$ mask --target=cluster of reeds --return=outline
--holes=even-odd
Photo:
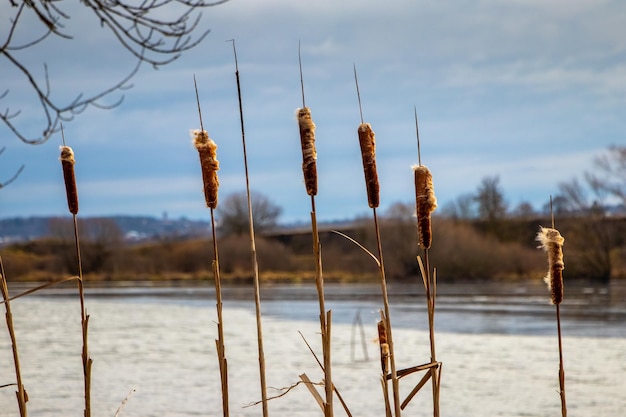
[[[376,165],[376,138],[371,125],[364,122],[359,88],[355,65],[354,74],[361,118],[357,131],[361,154],[368,203],[373,215],[377,249],[375,254],[344,234],[373,258],[379,270],[383,306],[377,326],[385,412],[387,417],[400,417],[403,410],[426,383],[431,381],[433,401],[433,416],[439,417],[440,384],[442,363],[437,360],[435,339],[436,269],[430,269],[429,253],[432,243],[431,215],[437,206],[431,171],[421,161],[419,133],[416,110],[415,117],[418,151],[418,164],[412,167],[414,178],[418,244],[423,253],[417,257],[426,297],[429,329],[430,359],[428,363],[397,370],[390,309],[377,209],[380,204],[380,188]],[[308,342],[304,341],[323,372],[324,398],[316,391],[315,385],[305,373],[299,377],[314,397],[326,417],[333,417],[333,395],[337,396],[348,416],[352,415],[333,382],[331,352],[331,311],[326,309],[325,304],[322,253],[317,224],[315,200],[318,191],[317,158],[315,143],[315,126],[310,109],[305,102],[301,60],[299,52],[302,107],[296,111],[302,152],[302,169],[306,191],[311,199],[311,214],[312,244],[315,263],[315,281],[318,295],[323,361],[320,361]],[[91,374],[92,362],[88,347],[88,332],[89,316],[86,311],[77,217],[79,206],[74,164],[74,152],[62,139],[61,158],[68,208],[73,218],[77,275],[45,284],[14,297],[9,296],[4,267],[0,257],[0,290],[2,294],[7,326],[11,340],[16,378],[16,394],[21,417],[26,417],[28,396],[22,381],[17,343],[11,311],[11,300],[57,283],[69,280],[77,280],[81,312],[82,342],[82,359],[84,382],[84,417],[91,417]],[[193,76],[201,129],[192,130],[191,135],[199,156],[205,201],[211,216],[213,253],[212,270],[215,283],[218,337],[216,343],[221,383],[223,416],[229,416],[228,369],[225,346],[219,254],[214,211],[218,204],[218,172],[217,146],[204,129],[196,80]],[[548,255],[548,272],[545,279],[551,294],[551,301],[556,307],[559,350],[559,376],[562,416],[566,417],[565,385],[559,308],[563,298],[563,250],[564,239],[554,225],[554,220],[551,228],[541,228],[536,238]],[[235,72],[239,106],[248,207],[250,245],[254,274],[254,294],[256,311],[261,401],[264,417],[269,416],[265,375],[259,274],[257,261],[247,158],[241,89],[235,44],[232,39],[235,61]],[[419,371],[427,371],[404,400],[400,401],[400,379]]]

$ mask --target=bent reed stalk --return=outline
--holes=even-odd
[[[317,155],[315,145],[315,125],[312,119],[310,110],[306,105],[305,100],[300,49],[299,44],[298,53],[303,107],[297,110],[297,117],[299,128],[303,161],[302,166],[303,175],[307,194],[311,197],[311,223],[313,243],[313,252],[315,260],[315,279],[319,305],[319,315],[324,366],[323,367],[324,377],[325,399],[323,407],[325,417],[330,417],[334,416],[333,403],[333,388],[331,352],[331,311],[326,311],[321,250],[316,214],[315,199],[318,189],[317,185],[318,181],[316,163]]]
[[[84,417],[91,417],[91,372],[93,360],[89,355],[88,344],[88,330],[89,316],[86,312],[83,279],[82,264],[80,248],[80,243],[77,218],[78,208],[78,195],[75,176],[74,167],[75,162],[73,150],[68,146],[63,145],[61,148],[61,154],[60,158],[62,166],[69,212],[72,214],[73,220],[75,250],[78,274],[79,279],[77,279],[81,310],[81,316],[82,338],[83,343],[82,350],[82,358],[84,381],[84,398],[85,402]]]
[[[217,324],[218,338],[215,340],[220,374],[223,417],[229,417],[228,372],[228,366],[225,351],[225,344],[223,326],[223,311],[219,257],[214,210],[216,209],[218,202],[218,195],[219,181],[218,177],[219,163],[217,159],[217,144],[209,138],[208,132],[204,130],[196,79],[194,74],[194,84],[200,123],[200,130],[191,130],[194,146],[198,152],[200,161],[203,183],[203,187],[206,205],[210,210],[213,251],[214,258],[212,262],[212,267],[216,296]]]
[[[17,389],[16,394],[20,417],[27,417],[28,413],[26,404],[28,400],[28,395],[23,384],[22,379],[20,363],[18,351],[17,339],[14,328],[13,319],[10,303],[10,298],[5,273],[4,266],[1,256],[0,258],[0,288],[5,306],[5,315],[7,327],[11,342]]]

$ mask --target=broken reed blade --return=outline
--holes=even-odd
[[[297,110],[297,115],[299,127],[303,160],[302,167],[307,194],[314,197],[317,193],[317,174],[316,161],[317,157],[315,145],[315,125],[312,120],[310,109],[308,107],[304,107]]]
[[[379,197],[380,189],[378,179],[376,166],[375,143],[375,135],[369,123],[360,123],[358,130],[358,134],[361,151],[367,193],[369,208],[377,208],[380,202]]]
[[[210,139],[206,130],[200,130],[196,129],[191,131],[194,145],[198,152],[200,160],[202,174],[205,199],[207,207],[214,209],[217,207],[218,199],[218,193],[219,181],[217,173],[219,169],[219,162],[216,158],[216,152],[217,146],[214,141]]]
[[[541,243],[540,248],[544,249],[548,254],[548,263],[549,267],[548,272],[544,279],[551,293],[551,303],[557,305],[563,301],[563,281],[562,272],[564,268],[563,254],[562,247],[565,240],[557,229],[540,227],[536,240]]]
[[[431,214],[437,207],[437,201],[434,192],[434,188],[432,180],[432,175],[427,166],[419,165],[411,167],[414,171],[415,187],[416,211],[419,235],[419,245],[424,249],[429,249],[432,243]]]
[[[75,215],[78,213],[79,208],[76,182],[75,177],[74,166],[75,162],[73,150],[68,146],[60,146],[61,152],[60,158],[62,165],[64,179],[68,204],[69,212]]]

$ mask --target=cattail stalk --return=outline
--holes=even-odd
[[[197,83],[194,75],[194,83],[201,129],[191,131],[194,145],[198,152],[201,166],[204,193],[206,205],[210,210],[214,260],[212,266],[216,295],[217,325],[218,337],[215,341],[220,373],[223,417],[229,417],[228,370],[225,348],[223,325],[223,311],[219,257],[214,211],[217,207],[219,182],[218,178],[219,162],[217,158],[217,145],[209,137],[203,126]]]
[[[315,260],[315,279],[319,305],[319,315],[323,356],[324,366],[323,364],[325,396],[323,407],[325,417],[330,417],[334,416],[333,403],[333,389],[331,351],[331,311],[326,311],[321,249],[316,215],[315,200],[318,189],[317,171],[316,164],[317,155],[315,145],[315,125],[312,119],[310,110],[306,105],[305,100],[300,49],[299,44],[298,53],[303,107],[297,110],[297,116],[303,160],[302,167],[306,191],[311,198],[311,223],[313,243],[313,252]]]
[[[554,228],[554,219],[553,222],[553,228],[540,227],[536,240],[540,242],[540,248],[547,252],[548,256],[548,271],[544,279],[550,291],[551,299],[551,303],[555,305],[556,309],[557,330],[559,357],[559,379],[561,407],[562,417],[566,417],[567,413],[565,389],[565,379],[561,329],[560,316],[560,305],[563,299],[563,295],[564,289],[562,272],[564,268],[563,253],[562,248],[565,240],[558,230]]]
[[[26,404],[29,399],[22,381],[21,370],[18,352],[17,340],[14,328],[10,303],[10,298],[2,259],[0,256],[0,291],[2,294],[6,311],[5,316],[8,330],[11,341],[17,388],[16,394],[20,417],[28,417],[27,408]]]
[[[397,376],[389,304],[380,230],[376,208],[379,206],[380,199],[379,194],[380,190],[376,168],[375,141],[375,135],[369,123],[364,123],[363,119],[359,88],[357,79],[356,66],[354,66],[354,74],[361,118],[361,123],[358,128],[358,135],[362,159],[369,207],[372,208],[377,243],[378,263],[382,296],[384,308],[384,317],[387,335],[387,342],[389,349],[389,357],[392,386],[395,417],[401,417],[401,404],[399,394],[399,381]],[[383,385],[386,385],[386,375],[383,375]]]
[[[425,290],[427,305],[431,359],[431,364],[438,364],[429,369],[432,388],[433,404],[433,417],[439,417],[440,413],[439,405],[440,381],[441,366],[437,361],[436,353],[434,324],[436,289],[436,270],[431,274],[429,262],[429,252],[432,242],[431,213],[436,209],[437,205],[431,173],[429,169],[421,163],[421,152],[417,113],[415,108],[415,119],[418,155],[418,164],[412,167],[414,174],[416,209],[418,236],[418,243],[424,252],[424,261],[418,256],[418,262]],[[412,392],[417,393],[418,387]],[[428,380],[426,375],[424,381]],[[409,401],[408,397],[405,402]]]
[[[85,402],[84,417],[91,417],[91,371],[93,360],[89,355],[88,344],[88,331],[89,315],[86,314],[84,291],[82,265],[77,217],[78,209],[78,196],[74,168],[75,161],[73,150],[68,146],[61,146],[61,159],[66,190],[69,211],[73,217],[75,250],[78,273],[78,288],[81,310],[81,316],[82,338],[83,342],[82,351],[82,358],[84,381],[84,398]]]

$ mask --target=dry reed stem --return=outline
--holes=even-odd
[[[15,295],[5,300],[0,301],[0,305],[6,302],[12,301],[27,295],[34,293],[38,291],[52,286],[60,283],[74,280],[78,280],[81,278],[78,276],[73,276],[69,277],[61,278],[46,283],[33,288],[23,292]]]
[[[299,127],[303,160],[302,167],[307,194],[314,197],[317,193],[317,174],[316,161],[317,157],[315,145],[315,125],[312,120],[310,108],[304,107],[297,110],[297,116]]]
[[[225,351],[225,347],[223,325],[223,312],[222,303],[221,280],[220,273],[218,252],[213,211],[211,208],[212,229],[213,233],[214,259],[212,264],[216,293],[216,301],[218,337],[216,344],[220,374],[223,416],[228,417],[229,413],[228,376],[228,369]]]
[[[265,359],[263,343],[262,320],[260,292],[260,283],[255,238],[252,208],[247,157],[244,121],[241,88],[236,49],[234,38],[232,41],[235,64],[235,73],[239,110],[245,177],[246,186],[251,254],[253,270],[253,276],[255,307],[259,367],[263,417],[268,417],[267,392],[266,380]]]
[[[214,141],[210,139],[206,130],[193,129],[191,133],[195,147],[198,151],[201,167],[206,206],[212,209],[216,209],[218,202],[218,192],[219,182],[217,172],[219,169],[219,162],[216,157],[217,146]]]
[[[113,417],[118,417],[121,413],[123,409],[127,404],[130,399],[130,398],[135,391],[136,391],[135,388],[132,388],[124,399],[120,404]]]
[[[299,375],[300,378],[314,398],[323,412],[325,411],[324,404],[325,404],[324,400],[321,396],[317,391],[313,383],[308,377],[306,374],[303,374]]]
[[[314,196],[311,196],[312,207],[311,218],[313,241],[313,251],[316,263],[316,287],[318,295],[319,308],[320,314],[319,314],[321,334],[324,365],[323,367],[326,384],[325,391],[325,410],[324,408],[325,417],[333,417],[333,392],[331,350],[331,311],[326,311],[325,306],[324,287],[322,266],[321,245],[317,225]]]
[[[386,417],[393,417],[392,409],[391,404],[389,400],[389,390],[388,385],[386,380],[383,376],[381,379],[381,383],[382,387],[384,400],[385,412]]]
[[[28,395],[22,381],[21,370],[19,358],[17,340],[14,328],[12,313],[10,303],[10,298],[2,259],[0,256],[0,289],[5,306],[5,315],[8,331],[11,341],[17,389],[16,394],[20,417],[28,417],[27,408],[26,404],[28,400]]]
[[[74,168],[75,161],[73,150],[68,146],[60,146],[61,154],[60,158],[62,165],[64,179],[69,212],[73,214],[77,214],[79,209],[77,189]]]
[[[417,259],[425,289],[427,307],[429,330],[429,335],[431,358],[431,362],[437,362],[436,355],[434,322],[436,295],[436,270],[433,270],[433,275],[430,274],[429,257],[429,249],[424,249],[425,255],[424,259],[426,263],[422,262],[422,258],[418,255]],[[440,382],[440,371],[441,367],[437,367],[430,370],[432,378],[433,412],[434,417],[438,417],[440,413],[439,402]]]
[[[361,152],[367,192],[368,202],[370,208],[377,208],[380,202],[379,197],[380,190],[377,173],[376,164],[376,156],[375,151],[376,147],[375,142],[375,135],[369,123],[361,123],[358,128],[358,135]]]
[[[551,302],[556,305],[561,304],[563,297],[563,283],[562,272],[564,268],[563,255],[562,247],[564,243],[564,239],[557,229],[540,227],[536,240],[541,243],[540,248],[544,249],[548,255],[548,260],[549,268],[547,274],[544,279],[551,293]]]
[[[431,372],[427,372],[421,379],[411,391],[407,396],[403,402],[402,401],[401,408],[404,409],[408,405],[413,398],[419,391],[428,381],[433,375]]]
[[[417,222],[419,234],[419,244],[422,249],[429,249],[432,243],[431,214],[437,207],[437,201],[434,192],[434,188],[432,180],[432,174],[426,166],[421,165],[417,165],[412,167],[414,174]]]

